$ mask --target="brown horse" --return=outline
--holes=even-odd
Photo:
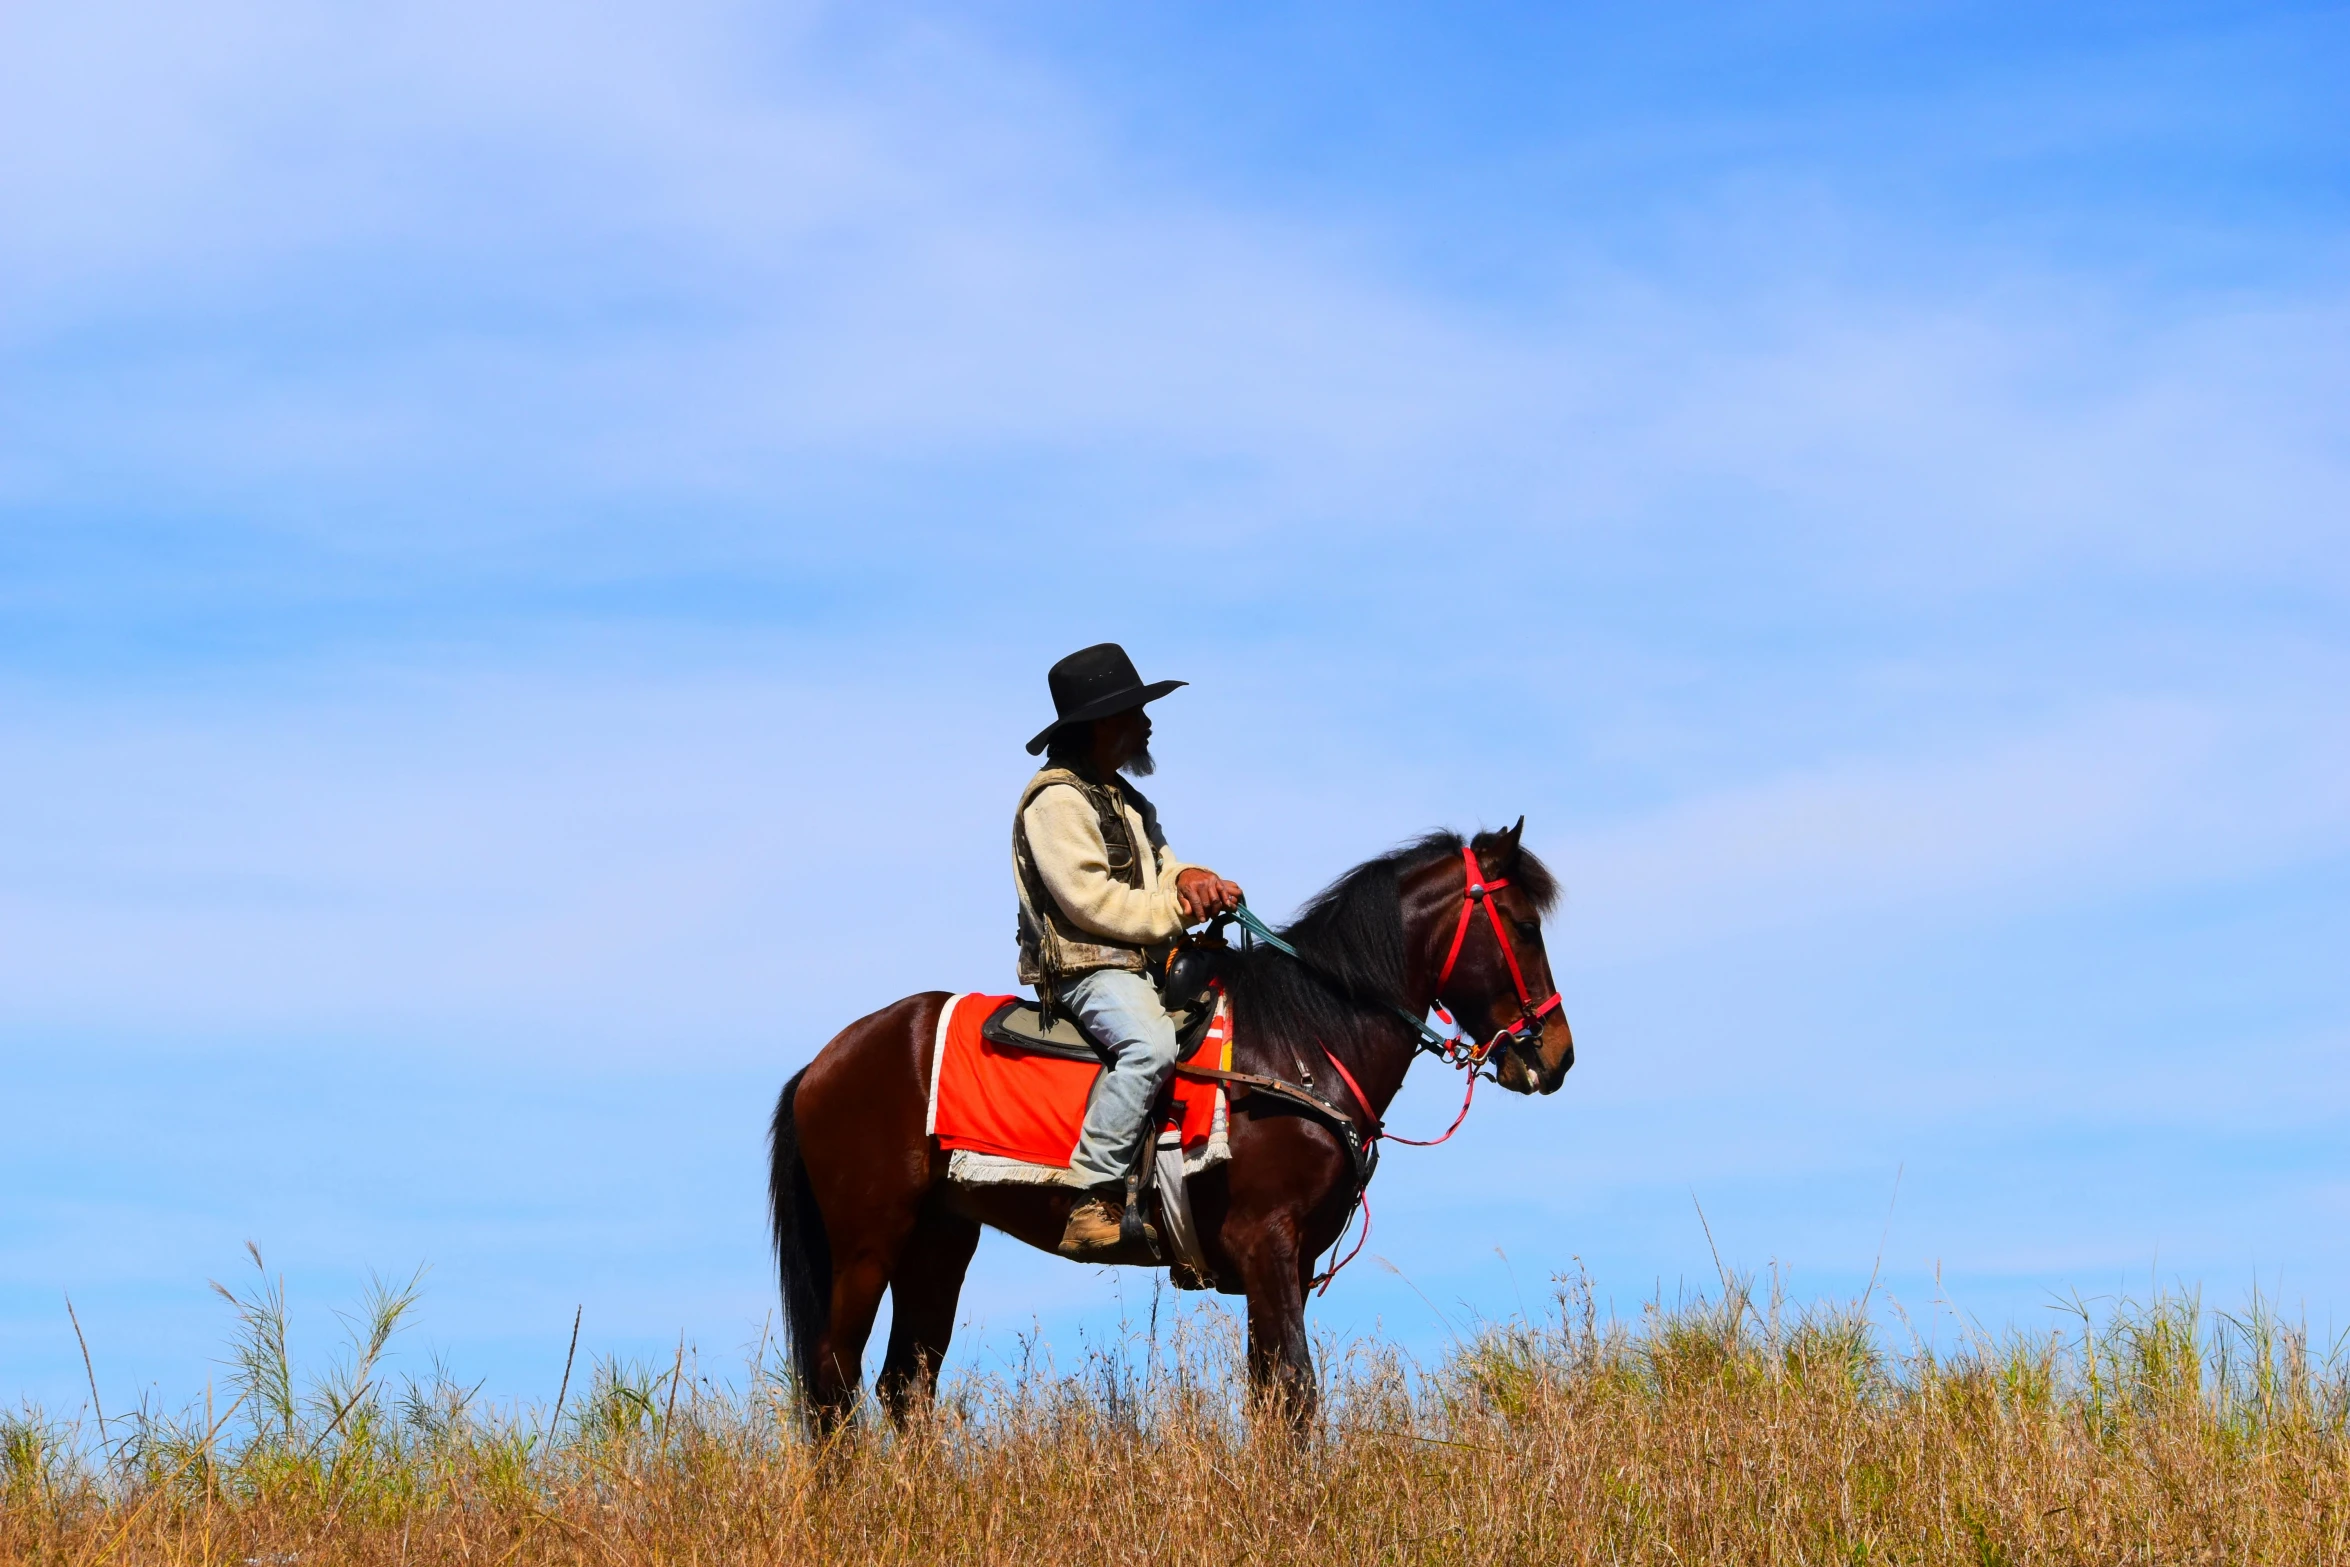
[[[1336,1243],[1356,1201],[1359,1170],[1348,1143],[1368,1146],[1425,1038],[1409,1023],[1440,1002],[1469,1030],[1496,1029],[1486,1068],[1505,1089],[1552,1093],[1573,1063],[1573,1044],[1541,942],[1541,917],[1557,897],[1554,878],[1519,842],[1522,823],[1463,842],[1438,832],[1351,870],[1314,899],[1280,936],[1296,950],[1211,948],[1210,963],[1234,1002],[1234,1068],[1310,1088],[1353,1120],[1353,1139],[1291,1100],[1239,1089],[1230,1101],[1230,1159],[1191,1178],[1187,1188],[1218,1290],[1246,1295],[1250,1380],[1303,1419],[1317,1392],[1302,1312],[1316,1257]],[[771,1126],[770,1212],[795,1371],[819,1429],[830,1429],[854,1411],[867,1339],[885,1288],[895,1308],[877,1391],[893,1418],[931,1393],[950,1339],[962,1280],[984,1224],[1051,1252],[1076,1191],[1036,1185],[961,1186],[946,1180],[947,1156],[924,1131],[933,1040],[945,992],[907,997],[848,1026],[781,1090]]]

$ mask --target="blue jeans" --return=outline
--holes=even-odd
[[[1123,1184],[1140,1157],[1151,1106],[1175,1064],[1178,1050],[1175,1029],[1150,978],[1137,971],[1103,968],[1064,983],[1054,991],[1058,1003],[1111,1058],[1094,1091],[1071,1164],[1072,1179],[1081,1185]]]

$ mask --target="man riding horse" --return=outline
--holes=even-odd
[[[1109,1061],[1088,1104],[1068,1179],[1087,1190],[1069,1215],[1057,1250],[1082,1259],[1115,1250],[1120,1243],[1127,1176],[1141,1157],[1153,1104],[1177,1061],[1177,1036],[1151,973],[1164,967],[1154,960],[1190,925],[1233,910],[1243,900],[1240,886],[1171,853],[1153,806],[1123,775],[1149,776],[1154,770],[1146,705],[1186,683],[1170,679],[1144,684],[1123,647],[1107,642],[1070,654],[1048,672],[1057,717],[1025,747],[1047,761],[1022,789],[1013,826],[1013,859],[1019,903],[1019,980],[1035,986],[1045,1012],[1066,1011],[1097,1044]]]
[[[782,1087],[770,1122],[769,1215],[793,1370],[818,1431],[834,1431],[855,1412],[867,1342],[885,1293],[891,1302],[889,1335],[874,1389],[900,1418],[933,1392],[956,1325],[961,1287],[984,1226],[1041,1248],[1117,1262],[1163,1264],[1155,1246],[1118,1248],[1124,1180],[1151,1142],[1144,1125],[1174,1055],[1175,1037],[1151,979],[1155,947],[1175,940],[1189,922],[1240,909],[1239,887],[1170,853],[1151,806],[1120,775],[1149,771],[1146,705],[1177,683],[1144,684],[1121,649],[1105,644],[1066,658],[1050,674],[1057,719],[1029,748],[1054,754],[1021,794],[1013,841],[1021,913],[1023,978],[1084,1026],[1110,1059],[1085,1110],[1071,1168],[1053,1180],[960,1180],[939,1129],[942,1079],[965,1007],[1004,1008],[1008,999],[933,989],[906,996],[847,1025]],[[1299,1422],[1311,1417],[1316,1387],[1304,1302],[1337,1268],[1316,1269],[1362,1207],[1386,1113],[1414,1061],[1426,1053],[1468,1074],[1463,1103],[1478,1074],[1515,1093],[1553,1093],[1573,1064],[1574,1047],[1541,934],[1558,883],[1520,840],[1524,821],[1500,831],[1427,833],[1345,871],[1278,930],[1248,921],[1254,944],[1207,944],[1190,954],[1230,1005],[1224,1067],[1181,1067],[1222,1084],[1228,1156],[1178,1177],[1200,1259],[1193,1280],[1245,1297],[1249,1378]],[[1439,1032],[1426,1021],[1440,1007],[1460,1028]]]

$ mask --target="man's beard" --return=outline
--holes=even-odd
[[[1119,771],[1136,778],[1149,777],[1155,773],[1155,760],[1147,745],[1120,765]]]

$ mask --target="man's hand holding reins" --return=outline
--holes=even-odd
[[[1198,867],[1189,867],[1180,872],[1176,880],[1179,901],[1187,924],[1198,924],[1217,915],[1232,912],[1244,901],[1243,891],[1236,883],[1222,878],[1212,871]]]

